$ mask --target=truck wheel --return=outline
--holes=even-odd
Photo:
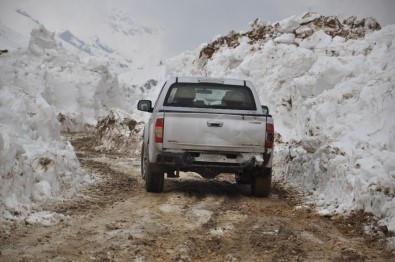
[[[242,172],[244,173],[236,173],[235,175],[235,179],[237,184],[243,184],[241,185],[251,184],[251,172],[247,171]]]
[[[162,172],[154,172],[148,168],[146,169],[145,180],[145,188],[147,192],[159,193],[163,191],[164,185],[164,173]]]
[[[257,169],[253,171],[251,182],[251,187],[252,195],[256,196],[257,197],[268,197],[270,193],[271,187],[272,169],[270,168],[264,168],[262,169]]]
[[[145,160],[147,159],[147,155],[146,157],[144,150],[145,152],[144,147],[144,143],[143,141],[141,152],[141,175],[143,180],[145,180]]]
[[[143,145],[141,161],[141,168],[142,176],[145,181],[145,188],[147,192],[159,193],[163,191],[164,185],[164,172],[160,172],[153,170],[152,165],[149,161],[148,156],[148,151],[146,154],[144,151],[144,145]]]

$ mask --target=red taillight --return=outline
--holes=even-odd
[[[159,118],[156,120],[155,127],[155,142],[158,143],[163,143],[163,139],[164,125],[164,120],[163,118]]]
[[[266,135],[265,144],[265,148],[273,148],[274,136],[274,125],[270,123],[267,123],[266,126]]]

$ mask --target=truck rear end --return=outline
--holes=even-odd
[[[180,171],[194,171],[207,178],[211,178],[221,173],[235,173],[237,182],[256,184],[255,178],[259,172],[271,177],[271,166],[274,131],[272,117],[263,112],[257,95],[251,83],[247,81],[230,79],[196,78],[175,78],[169,80],[163,88],[154,108],[151,108],[153,114],[146,128],[143,148],[146,155],[146,161],[156,173],[166,173],[168,177],[177,177]],[[256,192],[255,195],[269,195],[265,189],[265,193]],[[141,110],[144,102],[138,106]]]

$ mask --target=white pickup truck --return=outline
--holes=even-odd
[[[273,120],[266,106],[261,106],[258,96],[251,82],[243,80],[200,77],[172,77],[165,83],[154,106],[150,100],[139,100],[137,110],[153,113],[145,127],[141,156],[141,171],[147,192],[162,192],[164,185],[164,173],[168,178],[179,177],[179,171],[188,171],[195,172],[206,178],[212,178],[221,173],[230,173],[235,174],[237,184],[251,184],[251,191],[254,196],[266,197],[270,194],[271,185],[274,131]]]

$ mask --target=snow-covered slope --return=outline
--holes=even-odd
[[[13,50],[26,47],[29,40],[31,30],[42,25],[55,33],[55,39],[66,49],[81,56],[94,57],[104,59],[109,63],[111,69],[119,73],[159,64],[165,51],[160,43],[164,37],[164,29],[159,26],[140,21],[126,12],[119,9],[112,9],[103,13],[98,10],[84,10],[84,4],[75,5],[69,4],[64,12],[57,12],[60,10],[56,3],[47,2],[45,10],[28,2],[9,2],[0,11],[0,49],[8,49]]]
[[[342,22],[335,17],[323,17],[317,14],[308,13],[301,16],[294,16],[273,25],[263,23],[257,19],[252,25],[251,31],[243,33],[232,32],[225,36],[220,36],[192,52],[187,52],[167,61],[167,75],[202,75],[248,79],[255,83],[262,103],[268,105],[274,117],[277,134],[277,139],[274,171],[276,180],[296,186],[316,205],[322,214],[347,213],[361,209],[374,215],[391,230],[395,231],[395,121],[394,115],[395,109],[395,24],[381,29],[373,18],[359,19],[352,17]]]

